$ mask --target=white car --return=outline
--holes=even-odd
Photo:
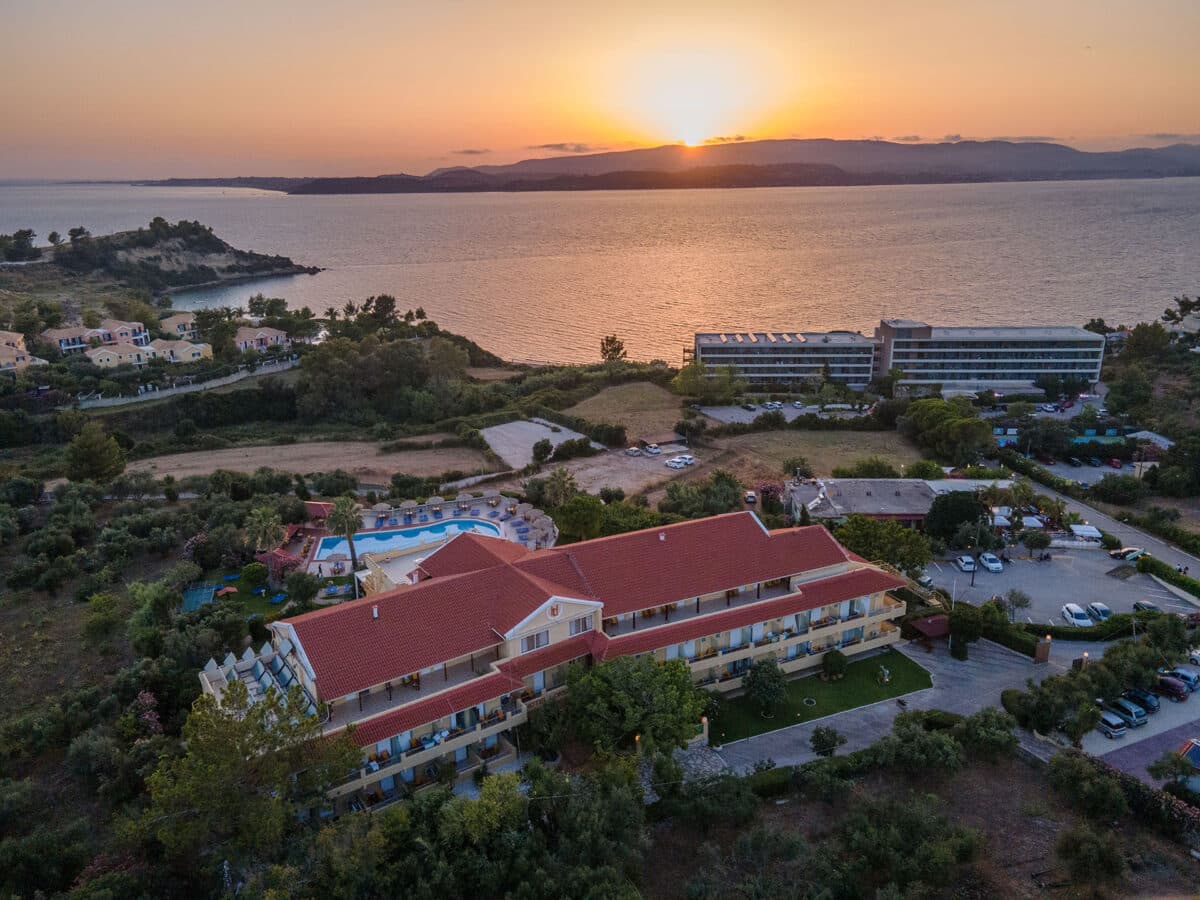
[[[956,558],[954,562],[958,569],[963,572],[967,573],[976,571],[976,565],[974,559],[968,555],[963,555]]]
[[[656,456],[661,454],[662,452],[661,448],[656,444],[648,444],[644,449],[644,453],[651,456]]]
[[[755,491],[747,491],[744,496],[744,502],[747,504],[755,504],[757,501],[757,497]]]
[[[798,401],[793,401],[793,407],[797,409],[803,409],[804,405],[802,401],[796,400]]]
[[[694,465],[698,460],[693,455],[687,454],[682,454],[674,458],[678,461],[681,462],[686,466]]]
[[[635,446],[631,446],[625,451],[627,455],[635,457],[643,455],[641,449]]]
[[[1064,621],[1069,625],[1080,627],[1090,627],[1094,624],[1092,620],[1077,603],[1068,603],[1062,607],[1061,614]]]
[[[1003,563],[994,553],[986,552],[979,556],[979,561],[988,572],[999,573],[1003,571]]]
[[[674,458],[666,461],[665,465],[670,468],[677,469],[682,469],[686,467],[686,463],[683,462],[676,458]]]

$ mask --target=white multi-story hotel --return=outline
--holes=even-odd
[[[778,332],[756,333],[699,333],[695,335],[694,355],[706,368],[710,376],[731,365],[751,388],[798,389],[815,382],[819,383],[828,375],[829,380],[855,387],[865,387],[872,379],[875,349],[875,341],[858,333],[840,331],[824,333]]]
[[[909,385],[952,385],[966,389],[1005,388],[1019,389],[1045,376],[1078,379],[1090,385],[1099,379],[1105,347],[1105,336],[1072,326],[987,327],[959,326],[932,326],[918,321],[891,319],[882,321],[875,331],[877,344],[876,371],[879,376],[897,368],[902,374],[898,383]]]
[[[788,332],[750,333],[696,333],[693,356],[704,365],[710,378],[731,365],[751,389],[790,390],[825,379],[859,388],[897,368],[901,373],[898,384],[914,387],[937,385],[964,390],[988,389],[1015,392],[1028,389],[1043,376],[1078,379],[1090,384],[1098,381],[1105,348],[1104,336],[1073,326],[998,327],[933,326],[917,321],[893,319],[881,321],[872,338],[853,332],[806,333]]]
[[[734,690],[755,660],[774,657],[786,673],[814,668],[833,647],[851,656],[897,642],[904,603],[890,595],[904,580],[851,554],[819,526],[769,531],[752,512],[740,512],[542,550],[472,533],[461,533],[421,561],[414,583],[270,624],[271,642],[206,666],[200,675],[203,690],[219,699],[234,679],[246,684],[251,700],[298,683],[310,697],[312,714],[324,703],[326,735],[354,726],[351,735],[363,751],[362,766],[331,791],[337,812],[399,799],[450,774],[457,778],[515,755],[513,728],[527,720],[529,710],[565,687],[567,665],[631,655],[686,662],[695,681]]]

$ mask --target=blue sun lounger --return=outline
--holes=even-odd
[[[278,604],[283,602],[286,598],[286,593],[279,593],[272,596],[269,601],[272,604]]]

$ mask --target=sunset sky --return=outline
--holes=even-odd
[[[399,2],[304,0],[211,0],[187,4],[165,0],[0,0],[0,178],[373,174],[512,161],[532,156],[731,138],[825,137],[941,140],[948,136],[1052,139],[1090,150],[1200,140],[1200,71],[1194,62],[1200,12],[1197,0],[990,0],[727,2]]]

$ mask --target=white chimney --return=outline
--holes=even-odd
[[[665,532],[660,532],[659,535],[659,540],[665,542],[666,538]]]
[[[379,609],[377,605],[373,605],[372,610],[372,615],[373,619],[379,619]]]

